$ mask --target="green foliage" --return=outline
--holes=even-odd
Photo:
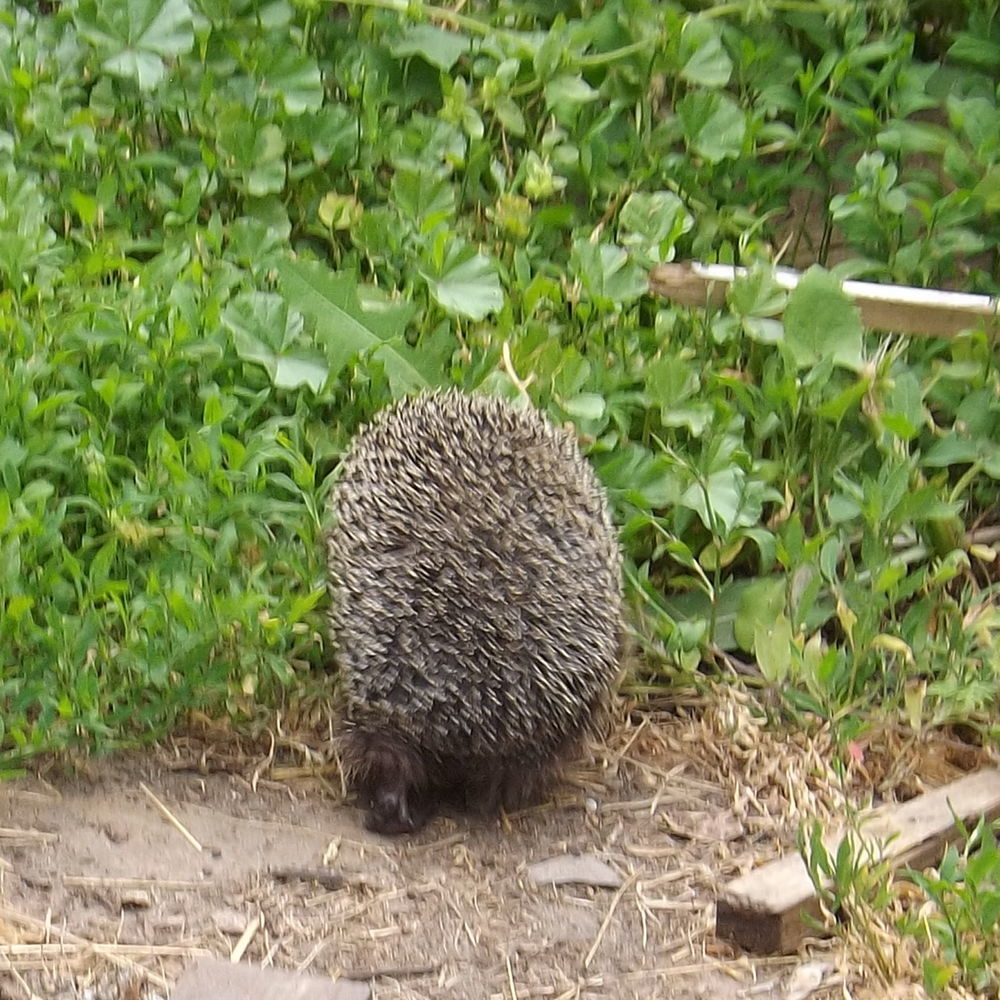
[[[830,918],[838,919],[849,915],[850,910],[856,911],[868,906],[884,907],[888,901],[888,863],[878,859],[877,847],[853,831],[841,837],[834,852],[829,848],[821,823],[812,823],[808,830],[800,831],[797,846],[819,898],[822,910]]]
[[[926,898],[930,909],[903,921],[903,930],[918,937],[927,949],[923,963],[925,989],[932,995],[944,993],[948,988],[963,988],[978,996],[995,996],[1000,990],[1000,946],[997,932],[1000,921],[1000,851],[997,840],[997,827],[981,819],[973,831],[961,830],[965,842],[961,852],[952,844],[937,868],[923,872],[910,871],[909,876]]]
[[[899,713],[916,725],[986,720],[1000,673],[989,551],[962,538],[966,525],[995,523],[1000,403],[995,352],[984,334],[924,342],[866,336],[835,278],[856,276],[997,291],[1000,129],[995,84],[1000,34],[994,3],[968,0],[944,20],[858,0],[719,4],[700,10],[649,0],[531,6],[474,2],[455,10],[391,0],[328,5],[247,0],[68,0],[45,8],[0,0],[0,630],[0,751],[11,761],[49,747],[97,748],[154,736],[191,708],[245,712],[324,662],[322,525],[329,478],[352,431],[395,395],[449,384],[509,394],[522,384],[555,421],[575,423],[617,507],[646,680],[688,678],[721,651],[752,657],[790,705],[840,720],[859,711]],[[749,265],[721,312],[686,311],[645,294],[650,265],[690,257]],[[816,267],[790,296],[772,280],[772,246]]]

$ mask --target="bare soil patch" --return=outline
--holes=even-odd
[[[545,806],[489,822],[462,817],[441,816],[415,837],[388,839],[364,832],[359,815],[322,776],[289,777],[266,756],[229,758],[226,771],[209,766],[205,747],[182,741],[155,751],[93,762],[75,773],[37,775],[0,785],[0,995],[120,1000],[165,997],[188,961],[208,954],[322,975],[370,981],[375,998],[545,997],[734,998],[765,994],[793,975],[798,958],[761,960],[737,954],[713,939],[714,897],[719,884],[790,847],[800,814],[833,808],[822,746],[803,738],[784,759],[756,737],[736,703],[713,720],[650,717],[618,734],[617,749],[575,772]],[[580,884],[534,885],[525,871],[532,862],[574,853],[594,855],[621,874],[619,889]],[[812,996],[843,988],[832,964],[829,978]],[[168,821],[149,793],[159,799],[186,833]]]

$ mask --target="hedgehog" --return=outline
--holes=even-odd
[[[453,391],[423,394],[388,407],[357,434],[343,459],[332,497],[332,526],[327,535],[331,602],[330,623],[342,681],[341,762],[348,789],[367,810],[366,828],[385,835],[417,831],[442,804],[482,814],[516,808],[538,798],[560,762],[602,718],[618,673],[622,632],[621,557],[604,490],[571,434],[550,424],[538,411],[496,398]]]

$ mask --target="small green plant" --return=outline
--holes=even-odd
[[[851,951],[861,950],[865,956],[869,974],[874,974],[884,985],[894,982],[898,975],[897,963],[886,930],[885,914],[892,899],[890,863],[879,856],[878,846],[851,829],[840,840],[835,852],[830,851],[821,823],[814,823],[799,830],[797,845],[817,894],[823,927],[827,931],[835,930],[850,941]]]
[[[901,922],[902,932],[917,936],[924,950],[923,979],[925,988],[933,995],[942,995],[950,988],[962,988],[978,996],[1000,996],[1000,866],[999,827],[983,818],[971,831],[958,824],[964,842],[961,847],[949,846],[940,865],[922,872],[909,871],[904,874],[923,892],[925,904],[915,908]]]
[[[858,274],[997,292],[997,9],[990,0],[967,0],[942,20],[923,9],[848,0],[692,5],[626,0],[538,7],[473,1],[462,8],[365,0],[322,10],[312,2],[80,0],[36,7],[0,0],[0,752],[12,761],[50,747],[103,747],[154,736],[192,707],[246,708],[323,661],[322,533],[327,482],[352,431],[396,395],[451,384],[485,392],[519,386],[556,421],[573,423],[616,503],[645,668],[654,685],[673,675],[695,683],[705,662],[745,656],[792,707],[837,720],[886,713],[920,725],[988,720],[998,681],[993,543],[965,536],[968,526],[996,524],[1000,390],[995,349],[982,332],[947,341],[868,337],[836,279]],[[648,267],[690,257],[749,265],[721,311],[685,310],[647,295]],[[792,295],[774,285],[771,261],[781,246],[797,265],[818,263]]]

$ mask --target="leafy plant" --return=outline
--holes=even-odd
[[[851,274],[996,292],[996,5],[969,0],[942,21],[921,10],[842,0],[705,7],[619,0],[546,9],[474,2],[461,9],[390,2],[340,5],[77,0],[39,9],[0,0],[0,548],[2,751],[11,761],[50,747],[101,747],[152,737],[193,707],[248,712],[324,662],[322,532],[327,481],[351,432],[395,395],[450,384],[505,394],[521,387],[556,421],[575,425],[616,504],[646,679],[657,685],[745,656],[792,707],[834,718],[889,712],[919,727],[959,719],[987,729],[997,690],[995,560],[988,530],[996,523],[998,384],[995,350],[982,332],[947,341],[869,337],[836,282]],[[648,267],[689,256],[750,266],[721,311],[685,310],[647,295]],[[770,266],[780,247],[799,264],[817,264],[791,296],[774,284]]]
[[[893,957],[885,952],[884,915],[892,898],[890,868],[888,862],[879,858],[876,846],[852,829],[840,839],[835,852],[829,850],[820,824],[814,823],[810,828],[800,830],[797,845],[817,894],[826,930],[839,926],[844,933],[856,936],[863,942],[864,953],[874,966],[871,970],[883,984],[891,984],[895,978]]]
[[[928,950],[923,962],[924,984],[930,995],[939,995],[951,987],[964,988],[979,996],[995,995],[1000,987],[1000,950],[997,945],[997,927],[1000,920],[1000,853],[997,842],[997,828],[982,818],[973,830],[961,829],[964,842],[961,848],[951,845],[937,868],[921,872],[911,871],[906,874],[923,893],[928,905],[907,918],[904,924],[905,932],[916,935]]]

